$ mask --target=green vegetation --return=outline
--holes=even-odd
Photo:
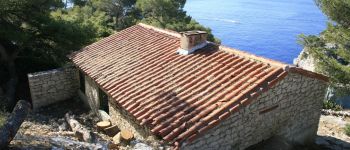
[[[344,130],[345,134],[348,136],[350,136],[350,124],[346,124]]]
[[[207,28],[201,25],[196,21],[186,14],[187,13],[183,10],[186,0],[136,0],[136,9],[140,12],[141,16],[141,21],[151,25],[159,27],[173,30],[177,31],[200,30],[206,31],[209,33],[208,40],[213,42],[220,43],[220,40],[214,38],[211,32],[210,28]]]
[[[4,95],[6,97],[0,100],[5,102],[10,111],[14,105],[16,97],[15,97],[18,84],[26,83],[26,73],[45,70],[65,65],[68,61],[66,55],[115,32],[134,25],[139,22],[144,22],[158,27],[176,30],[176,31],[195,30],[204,30],[209,33],[208,40],[218,42],[211,33],[210,29],[204,27],[187,15],[183,8],[187,0],[86,0],[0,0],[0,96]]]
[[[327,100],[323,102],[323,109],[330,109],[336,111],[341,111],[343,109],[342,106],[339,105],[334,102],[335,101],[329,100]]]
[[[323,12],[329,17],[330,21],[326,30],[322,32],[320,36],[316,36],[312,35],[309,36],[303,35],[300,36],[300,43],[306,47],[310,55],[317,60],[317,71],[327,75],[332,78],[331,79],[334,87],[343,89],[341,94],[350,94],[350,28],[350,0],[315,0],[316,3]]]

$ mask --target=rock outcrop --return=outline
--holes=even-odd
[[[315,59],[311,57],[312,56],[308,53],[307,48],[304,48],[299,55],[298,58],[295,58],[293,63],[297,66],[307,70],[315,72],[317,70],[315,70],[316,68]]]

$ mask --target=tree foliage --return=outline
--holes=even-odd
[[[66,1],[56,0],[33,0],[29,1],[17,0],[0,1],[0,43],[4,48],[8,55],[13,55],[23,57],[29,57],[51,62],[54,64],[61,65],[65,63],[66,55],[72,51],[78,49],[87,44],[109,35],[116,31],[122,30],[139,22],[144,22],[159,27],[178,31],[195,30],[204,30],[209,32],[209,40],[215,41],[214,37],[211,33],[210,29],[204,27],[187,15],[183,8],[186,2],[185,0],[69,0],[73,7],[63,6]],[[4,61],[5,55],[2,55]]]
[[[346,87],[349,92],[350,74],[350,0],[315,0],[320,9],[329,17],[330,21],[328,24],[327,29],[320,34],[320,36],[315,36],[313,35],[309,36],[301,35],[300,42],[307,48],[309,53],[317,60],[317,70],[331,77],[334,85],[339,86]]]
[[[11,93],[7,95],[13,95],[18,75],[24,79],[19,82],[25,82],[26,74],[30,72],[45,70],[63,65],[67,63],[67,59],[66,55],[101,38],[108,36],[114,32],[127,28],[139,22],[143,22],[160,27],[178,31],[193,30],[205,30],[209,32],[209,40],[214,41],[214,37],[211,33],[210,29],[204,27],[187,15],[183,8],[186,2],[185,0],[0,0],[0,93]],[[12,88],[8,88],[9,82],[11,82]]]
[[[14,59],[18,57],[30,57],[59,64],[63,63],[67,54],[73,50],[77,50],[82,46],[91,42],[90,37],[94,37],[95,32],[94,29],[82,24],[77,24],[74,22],[68,21],[51,15],[52,10],[54,10],[63,7],[61,1],[53,0],[34,0],[28,1],[18,0],[0,1],[0,43],[4,48],[8,56],[15,54]],[[1,55],[5,56],[6,54]]]
[[[59,0],[7,0],[3,1],[0,1],[0,89],[5,95],[1,101],[9,110],[14,106],[16,97],[16,89],[18,84],[26,83],[26,73],[53,68],[65,64],[67,59],[65,56],[74,50],[78,50],[84,45],[91,43],[96,35],[96,30],[87,26],[55,17],[51,15],[52,12],[64,7],[63,3]]]
[[[220,40],[214,38],[210,28],[207,28],[201,25],[185,13],[187,12],[183,10],[184,6],[185,6],[186,0],[136,0],[136,7],[139,11],[141,15],[141,21],[151,25],[159,27],[177,31],[200,30],[208,32],[208,40],[213,42],[220,43]]]

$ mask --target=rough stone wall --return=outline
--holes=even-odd
[[[145,127],[140,125],[137,123],[135,118],[129,115],[128,114],[127,112],[117,107],[117,106],[110,97],[109,99],[109,114],[111,117],[112,123],[113,125],[117,125],[119,129],[125,130],[129,130],[130,131],[134,134],[135,138],[140,140],[148,142],[150,144],[155,147],[159,147],[160,143],[158,138],[151,134],[150,130]]]
[[[79,88],[79,82],[78,71],[73,67],[65,67],[67,68],[62,68],[41,72],[32,73],[28,74],[28,78],[32,101],[33,108],[34,110],[41,107],[46,106],[53,103],[71,98],[76,95]]]
[[[184,143],[181,149],[226,149],[230,150],[235,149],[244,149],[252,145],[256,144],[273,136],[277,136],[285,139],[291,142],[300,143],[308,142],[308,140],[312,140],[316,134],[323,101],[327,86],[325,82],[295,74],[290,73],[287,77],[278,83],[271,89],[261,95],[249,105],[241,109],[237,112],[233,114],[226,120],[222,122],[217,126],[211,129],[202,136],[191,143]]]
[[[85,76],[85,91],[86,99],[88,104],[91,109],[92,110],[97,114],[98,114],[99,106],[100,106],[99,93],[99,89],[98,85],[90,78],[91,77]]]
[[[111,120],[113,125],[117,125],[119,129],[122,129],[131,131],[137,139],[149,142],[151,145],[156,146],[160,145],[158,139],[157,141],[157,137],[153,136],[150,132],[150,130],[138,124],[135,119],[126,112],[117,107],[117,106],[114,100],[110,97],[109,96],[108,101],[109,112],[107,112],[111,118]],[[99,97],[101,90],[99,90],[99,86],[89,77],[85,75],[85,95],[81,92],[79,93],[81,98],[89,105],[90,109],[94,111],[95,113],[99,115],[100,101],[100,97]]]

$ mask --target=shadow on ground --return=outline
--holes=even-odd
[[[259,143],[248,148],[246,149],[249,150],[350,150],[350,143],[347,142],[333,137],[327,136],[319,136],[315,139],[315,143],[312,143],[308,145],[296,145],[292,143],[288,142],[283,138],[279,137],[273,137],[265,141]]]
[[[99,118],[95,115],[88,109],[83,107],[83,102],[76,98],[60,102],[40,109],[29,113],[27,118],[22,124],[15,137],[11,142],[8,148],[14,150],[33,150],[40,149],[38,150],[47,149],[51,149],[55,147],[52,144],[50,139],[57,137],[63,137],[69,139],[73,141],[78,141],[74,134],[71,130],[65,119],[65,114],[69,112],[74,115],[76,120],[85,126],[89,131],[95,132],[94,124],[99,121]]]

